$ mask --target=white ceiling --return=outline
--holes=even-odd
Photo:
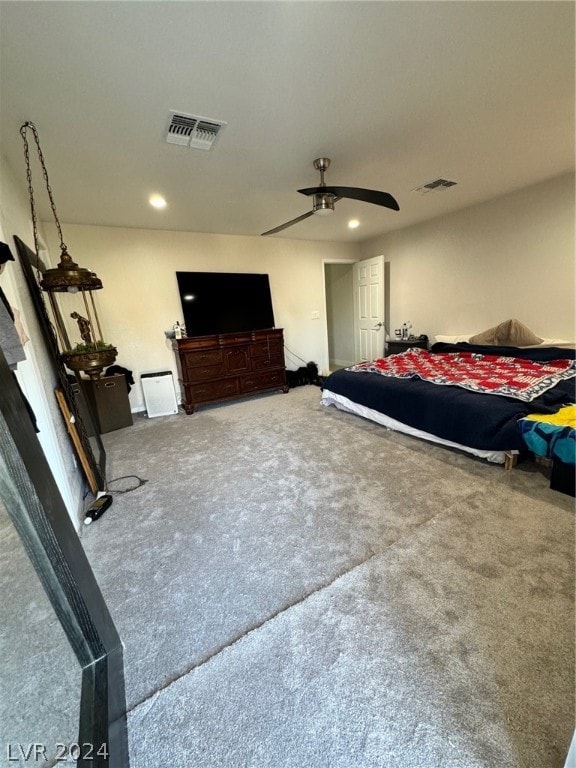
[[[26,177],[19,126],[28,119],[37,125],[61,222],[256,235],[310,210],[311,201],[296,191],[320,181],[311,161],[322,155],[332,159],[326,183],[389,191],[399,202],[400,212],[348,200],[340,200],[332,217],[310,217],[274,237],[356,242],[497,196],[574,168],[574,2],[339,2],[307,2],[0,2],[0,142],[5,159],[23,183]],[[164,142],[170,109],[228,122],[212,151],[190,150]],[[451,189],[422,196],[411,190],[440,176],[458,182]],[[162,193],[170,203],[164,211],[153,210],[146,201],[152,192]],[[48,213],[39,173],[33,170],[44,219]],[[362,226],[351,232],[346,225],[349,218],[358,217]]]

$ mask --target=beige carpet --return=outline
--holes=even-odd
[[[192,416],[136,419],[133,427],[107,435],[109,478],[133,473],[149,481],[136,491],[116,496],[111,510],[84,531],[83,542],[125,644],[132,768],[155,765],[206,768],[562,768],[574,726],[574,500],[550,490],[542,470],[530,463],[511,471],[404,436],[319,405],[320,390],[304,386],[284,395],[273,395],[202,409]]]

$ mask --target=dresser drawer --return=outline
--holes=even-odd
[[[280,354],[275,356],[265,357],[259,357],[253,358],[252,363],[252,370],[263,370],[275,368],[284,368],[284,361],[283,356]]]
[[[283,344],[282,340],[274,339],[259,341],[252,344],[250,348],[251,355],[253,358],[258,357],[269,357],[278,355],[282,355],[283,349]]]
[[[188,369],[188,381],[193,382],[202,381],[210,379],[219,378],[223,375],[224,369],[222,364],[199,366]]]
[[[283,370],[275,370],[273,371],[264,371],[243,376],[240,381],[241,391],[247,393],[277,387],[282,387],[285,383],[285,376]]]
[[[186,367],[191,368],[198,366],[202,366],[214,364],[222,362],[222,349],[213,349],[215,350],[210,350],[187,352],[183,356]]]
[[[187,401],[193,404],[203,402],[207,402],[233,396],[240,394],[239,380],[235,378],[230,378],[217,381],[211,381],[203,383],[185,385]]]

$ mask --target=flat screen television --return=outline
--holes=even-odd
[[[201,272],[176,272],[180,297],[186,330],[188,336],[198,336],[268,329],[274,327],[274,316],[268,274]]]

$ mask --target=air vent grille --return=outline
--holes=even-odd
[[[227,124],[222,121],[171,111],[170,115],[166,138],[167,143],[175,144],[192,148],[207,150],[211,149],[221,131]]]
[[[426,194],[430,192],[437,191],[441,191],[456,185],[457,182],[452,181],[441,178],[438,178],[419,187],[412,190],[421,194]]]

